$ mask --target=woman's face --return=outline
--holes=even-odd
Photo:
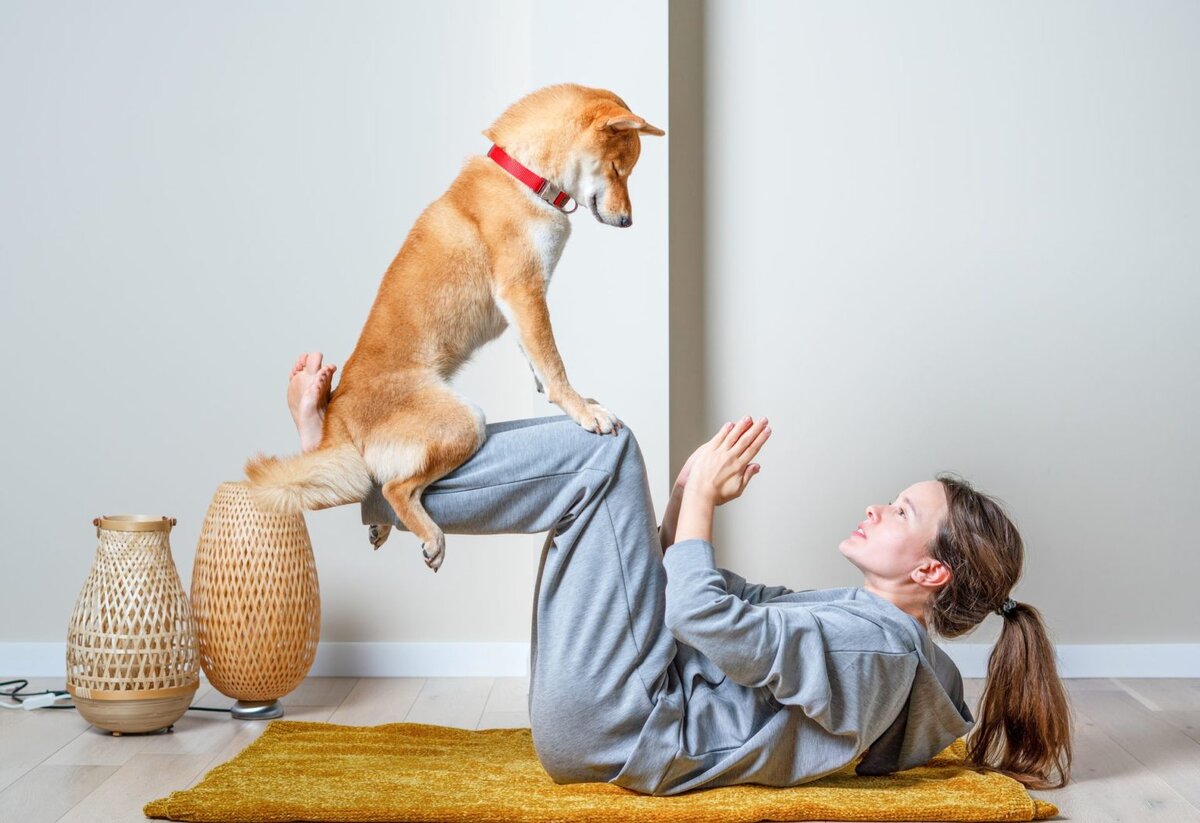
[[[869,584],[903,583],[912,580],[928,584],[929,580],[922,575],[917,579],[918,570],[939,564],[928,555],[927,549],[936,534],[939,524],[948,514],[947,499],[942,484],[934,479],[911,485],[898,494],[890,503],[871,505],[866,508],[866,518],[857,525],[854,531],[838,545],[842,554],[864,573]]]

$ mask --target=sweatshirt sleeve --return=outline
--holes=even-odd
[[[755,604],[794,592],[785,586],[767,586],[763,584],[750,584],[741,576],[729,570],[721,568],[717,570],[724,579],[726,591],[731,594],[749,603]]]
[[[701,652],[734,681],[748,687],[767,687],[778,702],[817,710],[831,699],[824,643],[818,621],[809,609],[756,605],[728,591],[725,576],[715,567],[711,543],[696,539],[674,544],[663,557],[667,575],[665,623],[676,639]]]

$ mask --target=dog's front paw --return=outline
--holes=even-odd
[[[422,543],[422,554],[427,566],[435,572],[441,567],[445,554],[445,537],[443,533],[438,532],[428,541]]]
[[[386,524],[371,524],[368,529],[369,541],[377,551],[389,537],[392,527]]]
[[[594,433],[609,434],[614,433],[621,423],[615,414],[591,398],[585,398],[580,405],[581,407],[570,416],[586,430]]]

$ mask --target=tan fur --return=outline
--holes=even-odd
[[[348,443],[298,455],[282,460],[260,454],[247,462],[246,470],[257,504],[270,511],[296,511],[302,509],[319,509],[361,501],[371,487],[371,475],[359,451]]]
[[[271,510],[314,509],[362,500],[372,480],[382,484],[384,495],[406,527],[423,541],[428,564],[436,570],[443,557],[444,536],[421,506],[420,497],[427,486],[466,461],[483,444],[483,414],[449,387],[450,379],[478,347],[500,335],[511,320],[518,326],[519,344],[547,397],[588,430],[607,433],[620,423],[607,409],[582,396],[570,385],[552,333],[545,292],[570,228],[568,217],[545,202],[490,159],[478,155],[469,159],[447,191],[421,214],[385,275],[355,350],[345,364],[326,412],[322,441],[315,451],[286,459],[256,457],[246,465],[255,500]],[[639,134],[663,134],[636,115],[612,92],[562,84],[540,90],[515,103],[483,134],[520,162],[578,199],[580,207],[608,225],[628,225],[632,218],[626,181],[640,153]]]

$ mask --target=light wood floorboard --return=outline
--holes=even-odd
[[[219,713],[187,712],[169,734],[114,738],[91,727],[74,711],[0,711],[0,820],[34,823],[57,821],[144,821],[141,810],[145,802],[197,784],[211,769],[237,755],[263,732],[268,721],[239,722]],[[1072,784],[1061,790],[1032,792],[1061,807],[1061,819],[1093,823],[1152,821],[1200,823],[1200,680],[1105,679],[1067,680],[1075,723],[1075,758]],[[430,723],[471,729],[528,726],[528,681],[524,678],[309,678],[283,700],[286,719],[358,725],[404,722]],[[203,682],[193,705],[227,709],[233,702]],[[966,699],[976,713],[983,682],[969,679],[964,685]],[[32,679],[29,690],[62,689],[62,680]]]

